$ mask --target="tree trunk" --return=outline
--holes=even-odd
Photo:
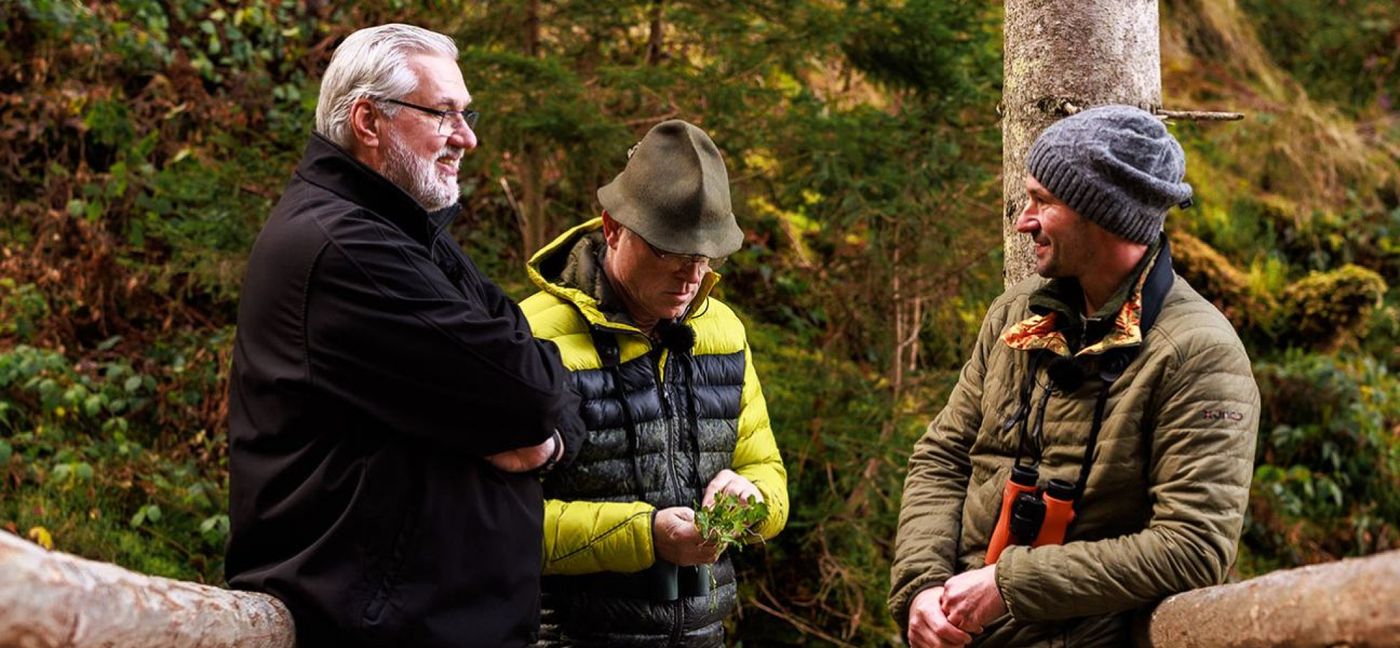
[[[533,134],[527,133],[520,153],[521,163],[515,167],[520,177],[520,196],[517,204],[518,216],[522,223],[522,259],[528,259],[547,242],[546,238],[549,227],[545,220],[545,207],[544,154],[535,142]],[[539,58],[542,25],[540,0],[529,0],[525,23],[525,55],[534,58]]]
[[[538,56],[540,41],[540,5],[539,0],[529,0],[524,25],[524,52],[531,57]]]
[[[1136,644],[1142,648],[1245,648],[1339,646],[1355,648],[1393,646],[1400,642],[1400,549],[1376,555],[1275,572],[1240,583],[1201,589],[1167,598],[1153,612],[1143,628],[1139,628]]]
[[[0,646],[22,646],[27,648],[92,647],[117,648],[294,648],[295,636],[291,615],[281,602],[265,594],[231,591],[203,585],[138,574],[118,567],[47,550],[0,530]]]
[[[655,0],[650,9],[650,17],[647,53],[647,63],[651,66],[657,66],[661,62],[664,45],[663,0]]]
[[[1134,105],[1153,112],[1161,107],[1160,49],[1157,0],[1005,0],[1003,130],[1004,245],[1004,279],[1008,287],[1034,272],[1033,246],[1027,236],[1015,232],[1015,221],[1025,204],[1025,158],[1032,141],[1051,123],[1082,108],[1113,103]]]

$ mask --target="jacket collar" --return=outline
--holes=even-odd
[[[629,323],[609,320],[596,296],[589,291],[561,282],[561,275],[575,246],[583,239],[593,233],[602,229],[602,217],[596,217],[565,232],[553,241],[536,252],[527,264],[527,274],[532,283],[542,291],[575,305],[591,326],[634,332],[639,331]],[[707,309],[702,306],[721,277],[717,272],[711,271],[705,276],[685,318],[688,321]]]
[[[369,210],[393,224],[424,246],[428,245],[455,217],[461,210],[459,203],[431,213],[402,189],[354,157],[349,152],[317,133],[313,133],[308,142],[303,157],[296,170],[296,175],[310,184],[320,187]]]
[[[1030,296],[1030,308],[1034,315],[1016,324],[1002,336],[1002,341],[1014,348],[1022,350],[1045,349],[1064,357],[1102,354],[1114,349],[1139,347],[1160,313],[1163,302],[1174,280],[1169,243],[1164,232],[1158,242],[1105,306],[1089,318],[1081,318],[1073,304],[1081,300],[1079,284],[1073,280],[1052,280]],[[1070,326],[1080,326],[1081,320],[1092,342],[1074,353],[1063,331]]]

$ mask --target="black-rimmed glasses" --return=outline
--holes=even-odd
[[[719,268],[725,262],[725,257],[708,257],[703,255],[669,252],[656,247],[636,232],[632,231],[633,235],[640,239],[648,249],[656,258],[669,265],[677,268],[697,265],[714,270]]]
[[[380,99],[382,101],[413,109],[439,117],[439,122],[437,132],[440,136],[450,134],[459,121],[463,123],[470,129],[474,130],[479,118],[479,112],[470,110],[440,110],[394,99]]]

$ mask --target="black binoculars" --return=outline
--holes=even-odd
[[[682,597],[708,596],[711,590],[711,565],[679,566],[657,558],[651,567],[641,573],[647,592],[647,598],[656,601],[674,601]]]
[[[987,549],[985,564],[994,564],[1008,545],[1042,546],[1063,543],[1067,527],[1074,518],[1075,485],[1063,479],[1049,479],[1043,489],[1038,487],[1038,471],[1035,467],[1015,464],[1004,490],[1000,514]]]

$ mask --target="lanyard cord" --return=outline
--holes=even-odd
[[[1031,400],[1035,382],[1035,376],[1041,357],[1040,353],[1032,352],[1028,366],[1028,371],[1022,382],[1018,409],[1014,415],[1003,424],[1004,432],[1019,424],[1020,428],[1018,438],[1018,442],[1013,465],[1019,466],[1026,446],[1027,434],[1027,428],[1031,407]],[[1035,464],[1039,464],[1038,457]]]
[[[1041,460],[1044,446],[1043,431],[1043,425],[1049,400],[1053,392],[1052,388],[1048,386],[1043,389],[1043,395],[1039,402],[1039,409],[1036,415],[1036,422],[1029,435],[1034,458],[1032,465],[1038,466]],[[1023,424],[1021,433],[1025,434],[1025,425]]]
[[[646,501],[644,484],[639,461],[639,438],[627,398],[627,393],[619,366],[620,362],[620,347],[615,333],[594,327],[592,331],[592,337],[603,367],[607,370],[613,381],[613,395],[616,399],[622,414],[628,445],[630,460],[638,501]]]
[[[1084,460],[1079,461],[1079,478],[1074,484],[1074,511],[1079,513],[1079,502],[1084,494],[1084,486],[1089,483],[1089,471],[1093,466],[1093,449],[1099,445],[1099,432],[1103,427],[1103,411],[1109,402],[1109,390],[1117,376],[1104,373],[1099,375],[1103,380],[1103,386],[1099,390],[1099,397],[1093,405],[1093,423],[1089,429],[1089,440],[1084,446]]]
[[[1020,428],[1017,448],[1013,465],[1020,466],[1022,456],[1027,452],[1028,438],[1034,438],[1034,459],[1031,466],[1039,465],[1043,448],[1043,422],[1053,389],[1047,385],[1040,400],[1034,428],[1028,431],[1033,393],[1036,384],[1035,377],[1041,355],[1033,353],[1026,378],[1022,384],[1020,405],[1015,415],[1002,425],[1004,432],[1019,423]],[[1102,384],[1097,396],[1089,436],[1086,443],[1078,478],[1075,484],[1073,500],[1077,512],[1094,462],[1094,453],[1105,416],[1107,400],[1113,383],[1121,374],[1127,362],[1112,362],[1099,374]]]

